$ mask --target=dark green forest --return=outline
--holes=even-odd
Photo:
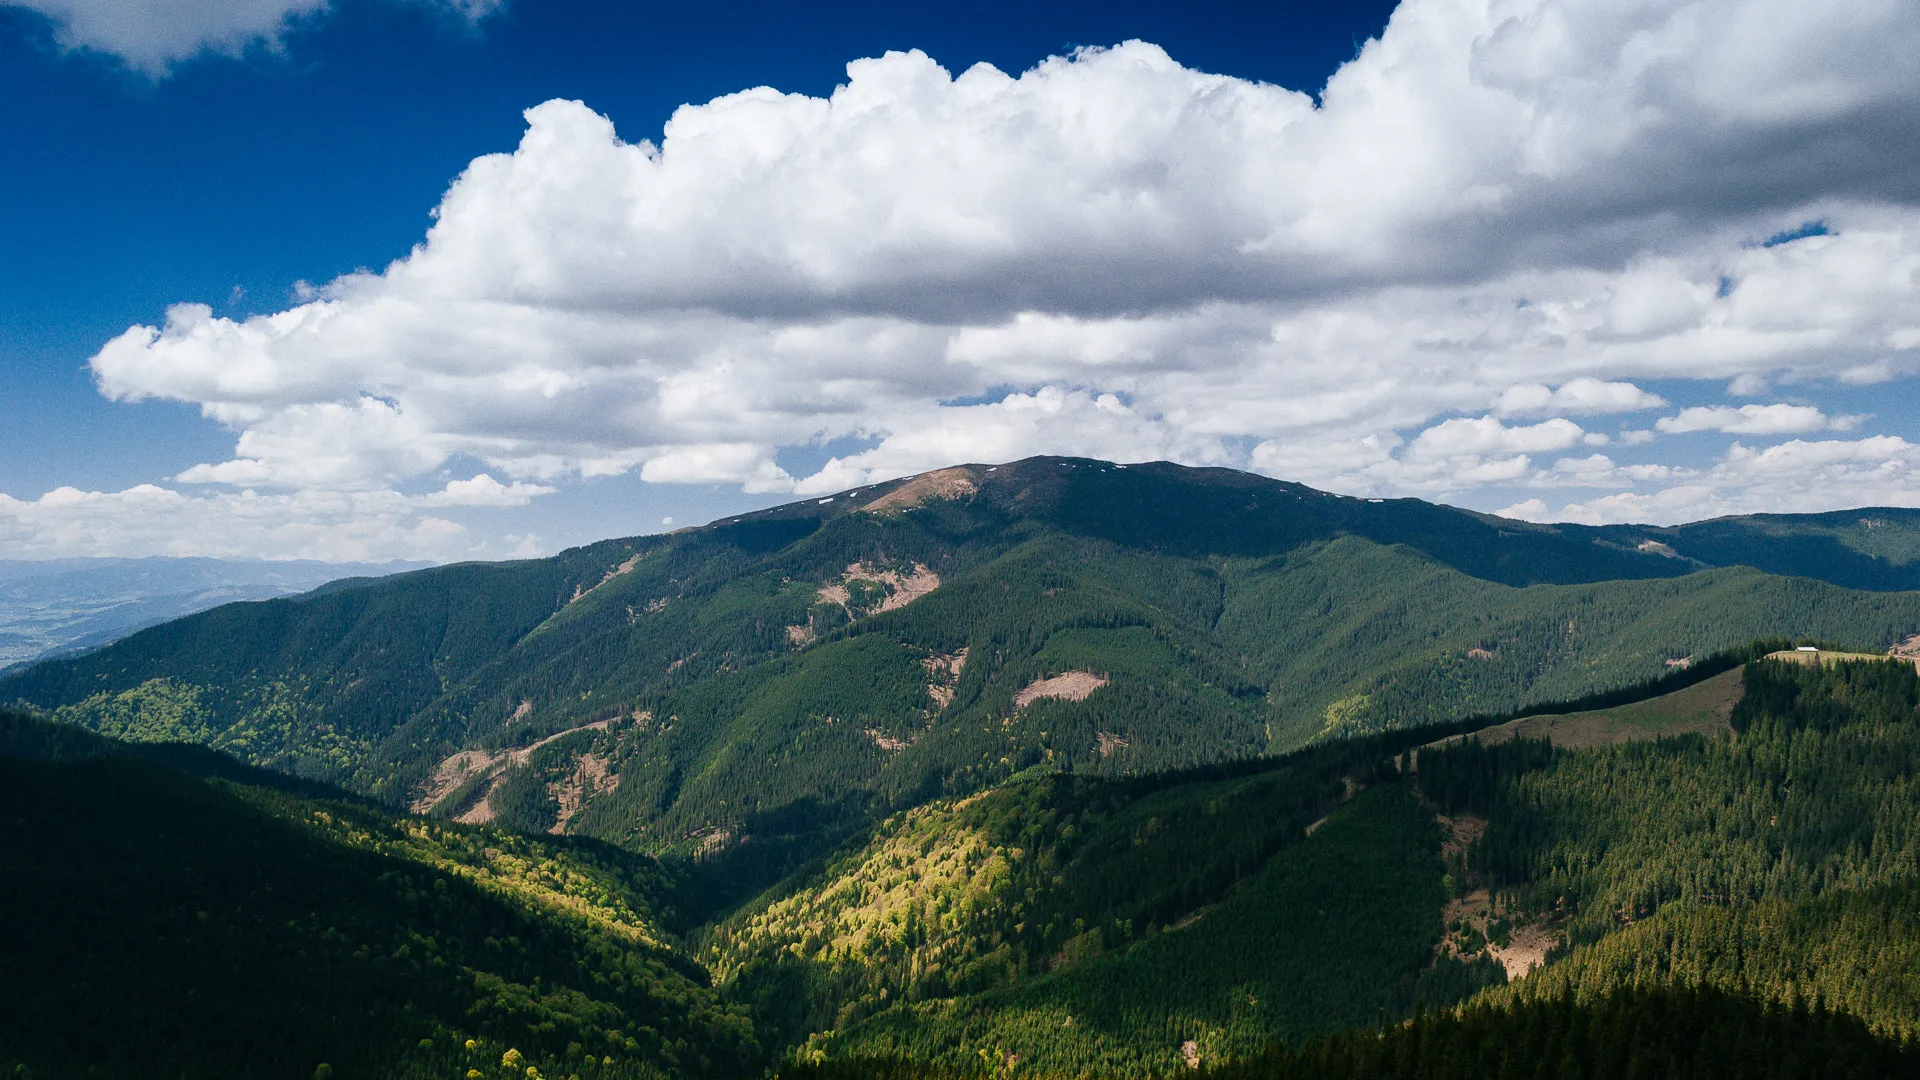
[[[1502,1005],[1476,1004],[1460,1010],[1422,1013],[1405,1023],[1320,1038],[1298,1046],[1278,1045],[1252,1057],[1188,1073],[1200,1080],[1530,1080],[1543,1076],[1573,1080],[1687,1078],[1730,1080],[1907,1077],[1920,1067],[1920,1048],[1874,1035],[1856,1019],[1828,1010],[1822,1003],[1768,1004],[1705,987],[1624,989],[1584,1003],[1567,995]],[[1019,1068],[983,1062],[971,1068],[949,1068],[909,1058],[869,1057],[793,1063],[780,1071],[781,1080],[944,1080],[1005,1075]]]
[[[1012,784],[981,798],[899,817],[861,851],[837,858],[798,891],[722,923],[709,947],[730,993],[754,1006],[771,1042],[789,1041],[796,1025],[761,1002],[807,1002],[805,1060],[905,1058],[963,1072],[982,1060],[1023,1062],[1038,1074],[1145,1075],[1230,1059],[1464,1002],[1524,1005],[1569,996],[1583,1008],[1618,990],[1706,986],[1766,1008],[1818,1001],[1885,1039],[1913,1038],[1920,1014],[1920,884],[1911,837],[1920,808],[1913,786],[1920,748],[1920,681],[1911,662],[1758,662],[1745,665],[1746,689],[1724,737],[1685,736],[1568,751],[1537,742],[1455,742],[1419,750],[1410,773],[1403,750],[1459,729],[1445,727],[1305,751],[1253,776],[1191,780],[1131,801],[1102,781],[1076,780],[1094,799],[1040,801],[1047,786]],[[1137,895],[1156,891],[1157,868],[1185,864],[1185,885],[1159,906],[1102,903],[1128,887],[1075,890],[1081,860],[1118,867]],[[1548,944],[1545,969],[1512,983],[1493,955],[1529,932]],[[1026,832],[983,829],[1024,789]],[[1447,821],[1480,825],[1469,842],[1448,844]],[[1487,915],[1468,926],[1475,896]]]
[[[460,1077],[476,1066],[492,1077],[506,1054],[550,1076],[736,1075],[759,1056],[748,1019],[709,990],[705,973],[670,945],[653,912],[671,910],[678,886],[666,868],[603,846],[545,843],[516,835],[401,817],[360,800],[289,793],[276,785],[209,779],[31,719],[0,715],[0,923],[13,929],[0,958],[0,1062],[20,1077],[308,1077],[324,1064],[338,1077]]]
[[[1465,856],[1465,873],[1484,878],[1520,911],[1557,913],[1575,949],[1526,988],[1566,987],[1590,994],[1605,986],[1673,979],[1708,981],[1781,999],[1818,996],[1892,1035],[1920,1035],[1913,928],[1920,919],[1919,809],[1920,682],[1911,663],[1888,661],[1815,665],[1761,660],[1746,668],[1746,693],[1731,716],[1737,739],[1688,739],[1567,753],[1524,741],[1485,748],[1469,743],[1420,754],[1420,786],[1443,808],[1485,815],[1487,833]]]

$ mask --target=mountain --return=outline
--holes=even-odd
[[[1027,768],[1114,777],[1269,755],[1338,738],[1520,708],[1640,682],[1753,638],[1793,635],[1882,650],[1920,631],[1920,596],[1890,589],[1920,581],[1920,515],[1907,511],[1733,519],[1668,529],[1531,525],[1413,500],[1356,500],[1228,470],[1037,458],[1005,465],[957,467],[661,535],[606,541],[548,559],[427,569],[285,599],[225,606],[143,631],[85,656],[49,661],[0,680],[0,698],[115,738],[198,742],[285,772],[327,780],[395,807],[604,840],[636,851],[694,853],[746,896],[894,810],[991,788]]]
[[[1702,989],[1732,1027],[1805,1024],[1812,1004],[1826,1019],[1801,1032],[1843,1032],[1878,1067],[1791,1075],[1899,1075],[1897,1049],[1920,1032],[1920,774],[1920,680],[1911,661],[1797,659],[1750,662],[1666,696],[1609,711],[1537,717],[1531,723],[1565,745],[1468,724],[1327,745],[1233,774],[1121,779],[1032,776],[972,798],[940,801],[888,819],[874,834],[717,924],[702,952],[731,997],[750,1005],[771,1040],[799,1043],[801,1060],[907,1062],[930,1076],[1012,1066],[1041,1075],[1161,1076],[1206,1063],[1243,1076],[1265,1055],[1275,1075],[1471,1075],[1479,1051],[1459,1046],[1449,1067],[1383,1074],[1348,1032],[1395,1031],[1407,1015],[1469,1001],[1468,1022],[1507,1033],[1509,1057],[1542,1027],[1612,1031],[1622,1059],[1646,1033],[1598,1019],[1639,1005],[1618,998],[1663,987]],[[1720,1047],[1717,1068],[1666,1075],[1779,1075],[1774,1056],[1733,1070],[1750,1051]],[[1581,1075],[1626,1075],[1584,1059]],[[1348,1064],[1316,1073],[1315,1058],[1346,1057]]]
[[[305,591],[343,578],[384,575],[424,564],[337,564],[298,560],[278,561],[156,557],[139,559],[67,559],[40,561],[0,560],[0,669],[58,654],[97,647],[144,628],[229,602],[267,599]]]
[[[912,1080],[1025,1075],[1279,1077],[1911,1076],[1920,1021],[1920,675],[1910,660],[1786,651],[1762,642],[1594,703],[1506,722],[1476,719],[1331,741],[1276,757],[1141,775],[1076,775],[1033,769],[975,795],[941,797],[882,819],[743,905],[724,899],[701,859],[640,857],[597,842],[410,817],[318,783],[260,770],[192,745],[115,743],[70,725],[0,714],[0,920],[31,929],[0,955],[0,1069],[13,1076],[584,1077],[748,1076],[772,1066],[791,1080]]]
[[[130,746],[17,715],[0,716],[0,922],[14,930],[0,960],[0,1071],[10,1077],[445,1077],[511,1060],[537,1075],[565,1076],[586,1067],[596,1077],[733,1076],[761,1056],[744,1012],[717,999],[701,969],[671,943],[676,873],[648,859],[589,843],[538,840],[486,828],[410,819],[311,782],[291,781],[198,748],[175,745]]]

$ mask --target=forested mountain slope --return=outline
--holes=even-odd
[[[0,697],[118,738],[186,740],[439,815],[594,836],[640,850],[701,849],[761,866],[761,882],[891,809],[987,788],[1030,766],[1110,776],[1274,753],[1322,740],[1564,698],[1647,679],[1697,656],[1763,635],[1813,636],[1880,650],[1920,630],[1920,595],[1837,587],[1911,585],[1920,519],[1905,511],[1726,521],[1666,530],[1534,526],[1410,500],[1356,500],[1227,470],[1042,458],[1000,466],[964,466],[660,536],[608,541],[538,561],[445,567],[281,601],[229,606],[152,629],[88,656],[43,664],[0,682]],[[1776,577],[1741,562],[1810,576]]]
[[[1243,774],[1138,781],[1041,777],[902,814],[806,876],[720,923],[701,950],[729,995],[750,1005],[770,1042],[802,1042],[802,1061],[907,1060],[935,1073],[1014,1069],[1041,1075],[1144,1076],[1239,1059],[1235,1074],[1463,1076],[1482,1051],[1465,1044],[1420,1072],[1386,1072],[1365,1038],[1260,1056],[1273,1041],[1294,1048],[1466,1000],[1478,1003],[1460,1028],[1434,1029],[1439,1041],[1509,1032],[1512,1052],[1560,1026],[1544,1053],[1555,1057],[1646,1005],[1643,995],[1704,986],[1707,997],[1664,998],[1674,1010],[1705,1009],[1766,1039],[1796,1025],[1809,1038],[1839,1035],[1870,1059],[1920,1035],[1920,774],[1920,678],[1909,660],[1811,664],[1766,659],[1747,665],[1729,730],[1566,749],[1536,740],[1417,742],[1438,732],[1404,733],[1315,748]],[[1781,1075],[1736,1049],[1673,1043],[1671,1052],[1699,1057],[1697,1070],[1644,1061],[1645,1075]],[[1625,1058],[1651,1031],[1588,1043],[1578,1075],[1619,1075],[1592,1067],[1602,1049]],[[1860,1074],[1893,1075],[1897,1053]],[[1531,1076],[1539,1058],[1499,1064]]]
[[[496,1072],[505,1056],[550,1076],[632,1077],[735,1075],[760,1056],[744,1012],[721,1002],[655,917],[680,887],[666,867],[598,845],[538,841],[494,830],[411,819],[187,748],[157,747],[145,754],[69,728],[0,713],[0,921],[10,932],[0,955],[0,1072],[10,1077],[308,1077],[324,1064],[340,1077],[425,1078]],[[207,771],[241,780],[202,780]]]
[[[1732,665],[1776,648],[1761,642],[1647,684],[1637,705],[1537,718],[1539,732],[1606,719],[1608,738],[1556,745],[1474,719],[1322,742],[1282,756],[1134,776],[1028,770],[977,794],[940,797],[884,818],[748,903],[731,908],[707,886],[728,857],[650,859],[578,837],[540,838],[398,813],[315,782],[264,772],[192,745],[115,743],[70,725],[0,715],[0,920],[34,930],[0,953],[0,1067],[25,1076],[312,1076],[323,1062],[335,1077],[756,1075],[772,1064],[801,1080],[1080,1075],[1120,1078],[1201,1071],[1220,1080],[1297,1076],[1896,1076],[1910,1071],[1920,1012],[1920,677],[1912,663],[1804,655]],[[1739,698],[1702,734],[1700,704],[1737,680]]]

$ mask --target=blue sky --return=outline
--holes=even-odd
[[[1647,5],[1628,16],[1589,0],[1514,0],[1490,14],[1454,0],[1411,0],[1387,30],[1392,4],[649,5],[408,0],[39,0],[0,8],[0,215],[0,385],[9,415],[0,472],[0,554],[253,554],[329,558],[501,556],[685,523],[950,462],[1052,451],[1236,465],[1356,494],[1414,494],[1532,517],[1634,521],[1916,500],[1914,201],[1914,10],[1896,3],[1825,15],[1736,0]],[[1826,232],[1767,249],[1757,242],[1818,221]],[[337,319],[285,334],[268,326],[324,310]],[[514,166],[466,173],[471,161],[518,148]],[[165,32],[141,30],[129,9],[159,11]],[[795,98],[724,97],[767,85]],[[961,77],[982,62],[1014,79]]]
[[[665,5],[519,0],[472,23],[442,9],[392,0],[352,0],[294,24],[276,51],[257,44],[240,57],[205,51],[152,78],[111,53],[56,44],[57,21],[27,8],[0,6],[0,123],[13,135],[0,165],[0,392],[10,404],[0,490],[27,499],[62,485],[110,491],[166,478],[231,451],[233,434],[186,403],[112,403],[97,393],[85,364],[107,339],[185,299],[207,303],[226,316],[271,312],[292,303],[295,281],[319,282],[399,257],[418,241],[442,192],[472,157],[517,143],[527,106],[556,97],[586,100],[635,138],[654,136],[675,107],[759,84],[820,96],[845,79],[847,60],[918,47],[956,70],[984,60],[1014,72],[1079,45],[1153,39],[1198,68],[1314,88],[1383,27],[1394,4],[1309,5],[1220,3],[998,3],[958,5],[725,3]],[[741,494],[737,485],[646,491],[630,480],[579,491],[552,540],[563,543],[657,526],[663,514],[698,521],[781,500]]]

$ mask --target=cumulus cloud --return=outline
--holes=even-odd
[[[1050,385],[1031,394],[1013,393],[996,402],[962,407],[924,408],[924,420],[890,436],[873,449],[844,458],[836,457],[797,486],[802,495],[843,490],[917,471],[928,462],[999,462],[1041,454],[1063,454],[1125,459],[1177,459],[1196,464],[1224,464],[1230,459],[1217,441],[1201,438],[1177,441],[1177,431],[1137,412],[1111,393],[1097,395]]]
[[[515,507],[525,505],[535,497],[554,493],[555,489],[547,486],[517,481],[510,484],[502,484],[485,472],[466,480],[451,480],[441,490],[415,500],[423,506]]]
[[[1558,418],[1533,425],[1509,427],[1489,416],[1477,419],[1451,419],[1424,431],[1412,442],[1406,456],[1415,459],[1445,459],[1467,454],[1530,452],[1564,449],[1577,443],[1585,434],[1579,426],[1568,420]]]
[[[277,49],[285,32],[301,19],[314,17],[326,11],[330,0],[6,0],[1,6],[24,7],[46,16],[54,24],[56,38],[63,47],[89,49],[116,56],[133,69],[154,77],[164,76],[173,64],[205,51],[237,56],[254,44]],[[504,0],[410,0],[447,9],[474,21],[497,9]]]
[[[1667,523],[1733,514],[1767,512],[1812,512],[1852,506],[1920,506],[1920,446],[1896,436],[1879,436],[1856,440],[1794,440],[1758,450],[1736,442],[1712,468],[1660,489],[1646,492],[1621,492],[1551,510],[1537,498],[1501,511],[1505,515],[1537,520],[1565,520],[1597,524],[1625,522]]]
[[[1691,407],[1681,410],[1677,415],[1658,419],[1654,426],[1660,433],[1673,434],[1709,431],[1753,435],[1780,435],[1816,432],[1832,427],[1844,430],[1856,425],[1857,419],[1850,417],[1830,418],[1818,407],[1782,404],[1764,405],[1751,404],[1738,407],[1724,406]]]
[[[511,482],[546,486],[629,471],[652,483],[735,483],[752,492],[821,492],[942,465],[1047,451],[1239,465],[1355,493],[1469,494],[1487,485],[1677,482],[1545,458],[1612,439],[1567,419],[1664,408],[1652,380],[1692,380],[1737,392],[1905,377],[1920,367],[1920,179],[1903,148],[1920,138],[1920,10],[1896,0],[1797,6],[1762,0],[1405,0],[1384,34],[1332,77],[1321,97],[1187,68],[1146,42],[1080,51],[1012,76],[983,65],[954,75],[917,51],[857,61],[827,99],[753,89],[677,110],[658,144],[621,140],[610,120],[577,101],[538,104],[515,151],[476,158],[448,190],[422,243],[384,270],[340,277],[283,312],[235,321],[187,303],[110,341],[91,362],[104,395],[189,401],[237,433],[234,455],[184,472],[179,482],[285,491],[383,491],[464,455]],[[851,436],[869,446],[797,477],[775,463],[779,450]],[[1743,407],[1707,406],[1720,434],[1761,435]]]
[[[1495,402],[1495,411],[1503,416],[1557,414],[1582,414],[1632,412],[1662,407],[1668,403],[1662,397],[1643,390],[1629,382],[1607,382],[1583,376],[1552,390],[1542,384],[1523,384],[1510,387]]]

